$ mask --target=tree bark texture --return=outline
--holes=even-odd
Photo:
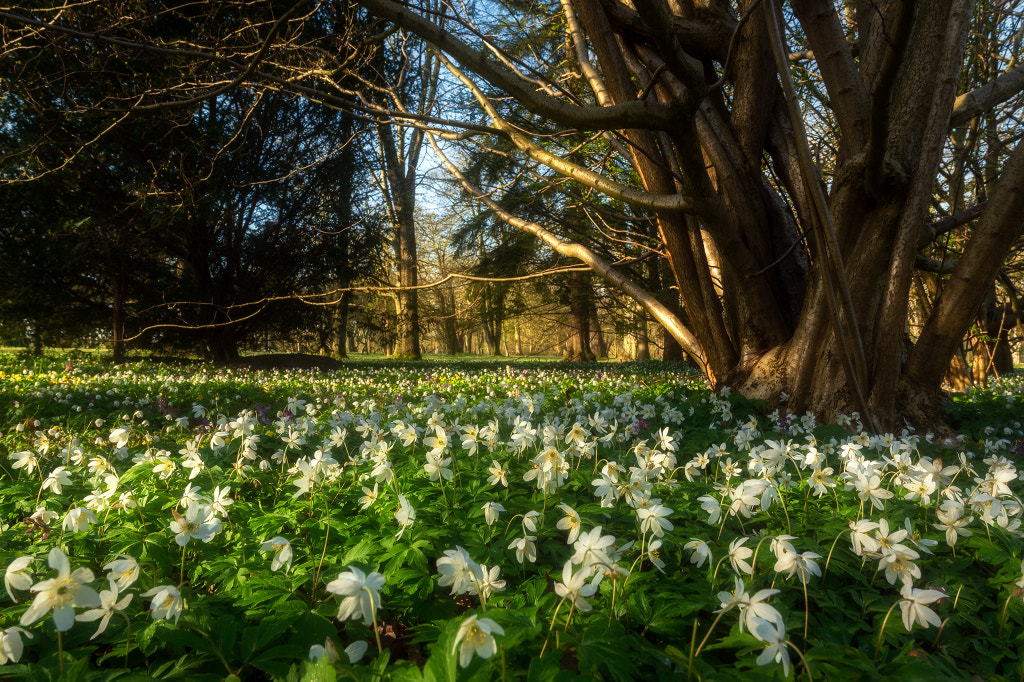
[[[421,360],[419,312],[418,277],[418,265],[415,222],[416,190],[416,173],[420,142],[414,139],[409,145],[415,145],[415,149],[406,149],[410,156],[405,156],[396,139],[396,132],[392,127],[381,125],[378,129],[385,164],[386,190],[389,217],[393,232],[393,245],[400,289],[397,294],[397,313],[398,321],[396,354],[406,359]]]

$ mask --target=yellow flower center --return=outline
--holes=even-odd
[[[52,590],[54,597],[54,602],[59,605],[63,605],[69,603],[73,598],[76,591],[76,583],[72,578],[68,578],[60,579]]]
[[[464,640],[473,648],[479,648],[486,640],[488,635],[477,625],[473,624],[469,629]]]

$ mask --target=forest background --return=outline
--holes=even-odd
[[[877,430],[899,420],[934,423],[940,386],[962,387],[1010,369],[1019,353],[1024,156],[1020,146],[1022,5],[1007,1],[878,2],[799,0],[485,3],[471,7],[440,2],[237,2],[203,4],[43,2],[2,8],[0,171],[0,334],[4,343],[30,346],[106,346],[120,362],[128,350],[196,352],[224,362],[244,351],[375,352],[415,359],[425,352],[688,360],[714,383],[766,400],[791,395],[794,407],[828,416],[857,408]]]

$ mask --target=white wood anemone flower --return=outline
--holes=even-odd
[[[6,568],[4,581],[6,590],[12,601],[18,601],[13,591],[15,589],[24,591],[30,589],[32,585],[32,578],[28,573],[28,569],[35,560],[33,557],[26,556],[22,556],[13,560]]]
[[[460,667],[464,668],[468,666],[474,654],[486,659],[494,655],[497,650],[497,643],[493,635],[504,635],[504,629],[494,621],[488,618],[479,618],[474,615],[463,621],[456,635],[452,650],[459,649],[459,661]]]
[[[153,597],[150,607],[153,619],[173,619],[176,624],[183,609],[183,601],[180,592],[176,587],[167,585],[160,585],[142,594],[143,597]]]
[[[910,584],[904,584],[901,590],[902,598],[899,603],[901,610],[902,620],[907,630],[911,631],[915,623],[926,628],[930,625],[941,626],[942,620],[928,605],[946,597],[944,592],[937,590],[913,588]]]
[[[94,576],[92,570],[81,568],[71,571],[68,558],[60,548],[52,548],[48,555],[49,566],[59,572],[57,577],[39,582],[31,587],[31,591],[37,593],[35,600],[21,618],[21,625],[26,626],[36,622],[52,609],[55,627],[61,632],[70,630],[75,621],[74,607],[96,608],[100,606],[100,598],[96,591],[85,583],[93,582]]]
[[[5,665],[8,661],[17,663],[19,661],[23,652],[23,644],[21,640],[21,634],[31,638],[32,634],[21,628],[16,626],[5,629],[0,629],[0,665]]]
[[[131,601],[134,595],[128,594],[122,599],[118,600],[119,593],[117,583],[112,579],[108,579],[110,589],[99,592],[100,603],[99,607],[85,612],[76,616],[76,620],[82,622],[89,622],[100,620],[99,628],[89,639],[93,639],[103,633],[115,612],[121,612]]]
[[[329,582],[326,588],[329,592],[344,597],[339,607],[338,620],[356,619],[361,617],[366,625],[372,625],[376,611],[381,605],[379,590],[385,583],[385,578],[378,572],[373,572],[366,576],[359,568],[350,566],[346,572],[342,572],[336,580]]]
[[[260,549],[262,551],[274,551],[271,567],[271,571],[277,571],[284,565],[286,574],[290,569],[293,557],[293,551],[290,543],[285,537],[277,536],[262,543]]]

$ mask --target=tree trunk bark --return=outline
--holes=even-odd
[[[635,339],[636,351],[635,349],[634,359],[640,361],[647,361],[651,359],[649,344],[648,327],[647,317],[642,309],[633,312],[633,318],[635,330],[632,334]]]
[[[963,390],[972,385],[973,379],[970,367],[967,362],[964,354],[962,350],[958,348],[955,352],[951,360],[949,368],[946,375],[945,380],[954,390]]]
[[[415,219],[412,205],[403,206],[400,214],[400,223],[397,227],[395,244],[399,274],[399,285],[404,288],[398,292],[398,341],[397,354],[404,359],[421,360],[418,290],[413,287],[418,287],[418,268],[415,231]],[[411,204],[414,194],[414,187],[404,196]]]
[[[215,362],[223,362],[235,360],[239,357],[238,344],[235,328],[231,326],[226,326],[213,329],[207,336],[207,345],[211,359]]]
[[[393,232],[393,244],[400,288],[396,295],[397,309],[397,345],[396,354],[404,359],[421,360],[418,294],[418,264],[415,223],[416,189],[416,169],[423,133],[413,133],[408,149],[400,149],[396,142],[395,131],[390,125],[378,125],[378,137],[381,144],[389,218]]]
[[[119,275],[115,275],[115,280],[112,291],[112,360],[115,365],[124,362],[125,350],[124,334],[125,298],[124,283]]]
[[[593,323],[592,346],[594,354],[597,359],[608,357],[608,350],[604,334],[599,320],[595,314],[592,318]]]
[[[594,307],[592,302],[593,294],[589,276],[583,273],[573,272],[568,277],[568,291],[567,301],[569,309],[570,327],[570,334],[566,344],[566,350],[563,356],[563,360],[593,362],[595,358],[590,342],[591,334],[590,310]]]
[[[331,351],[334,356],[338,358],[347,358],[348,354],[347,341],[349,332],[348,328],[349,308],[351,296],[351,292],[345,291],[341,296],[337,304],[334,308],[333,316],[332,337],[332,346]]]

